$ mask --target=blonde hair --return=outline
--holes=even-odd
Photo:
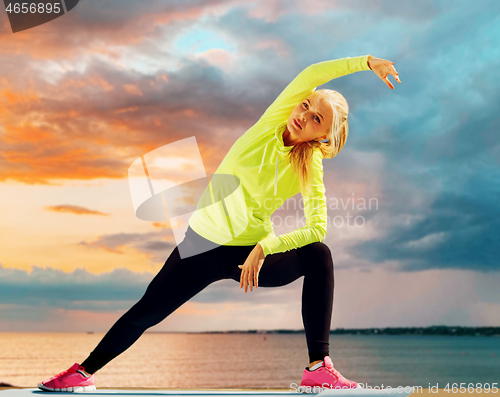
[[[321,150],[323,158],[334,158],[341,150],[346,142],[348,134],[348,124],[347,120],[349,109],[346,99],[337,91],[326,89],[314,91],[314,94],[319,95],[326,99],[331,106],[333,111],[332,124],[327,134],[326,142],[322,142],[317,139],[300,143],[294,146],[288,154],[292,168],[298,176],[301,191],[309,195],[311,191],[311,165],[313,154],[315,150]]]

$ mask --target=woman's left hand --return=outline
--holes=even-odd
[[[392,83],[388,80],[387,76],[390,74],[401,84],[399,77],[399,75],[396,70],[394,66],[394,62],[387,60],[379,58],[374,57],[370,55],[368,61],[368,65],[370,69],[374,71],[376,75],[384,81],[389,88],[393,89],[394,87]]]
[[[249,285],[251,292],[253,287],[253,286],[258,287],[258,276],[261,268],[264,262],[265,257],[262,246],[258,242],[247,258],[244,264],[238,266],[242,271],[240,281],[240,288],[244,288],[245,294]]]

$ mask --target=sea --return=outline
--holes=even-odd
[[[130,348],[95,373],[96,387],[121,387],[208,389],[215,388],[276,388],[296,391],[305,368],[309,364],[304,334],[188,333],[154,333],[146,332]],[[330,355],[336,369],[348,379],[361,383],[366,387],[432,387],[443,388],[461,383],[478,385],[500,386],[500,337],[472,336],[336,335],[330,335]],[[81,363],[95,347],[105,334],[97,333],[0,333],[0,381],[18,387],[37,387],[38,383],[67,369],[76,362]]]

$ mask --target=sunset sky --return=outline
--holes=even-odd
[[[236,139],[253,125],[286,85],[307,65],[326,60],[368,54],[393,61],[403,83],[390,90],[371,70],[336,79],[322,87],[340,91],[350,104],[349,135],[346,146],[336,158],[323,160],[329,222],[326,244],[332,249],[335,271],[333,328],[353,328],[444,325],[500,326],[500,217],[500,78],[500,3],[495,0],[466,1],[326,0],[236,0],[180,1],[82,0],[69,14],[40,26],[13,34],[5,11],[0,11],[0,285],[0,331],[105,331],[138,300],[177,244],[169,221],[146,221],[136,218],[129,188],[128,169],[135,160],[158,147],[195,136],[207,175],[214,172]],[[187,303],[151,331],[194,331],[248,329],[301,328],[302,278],[283,288],[261,288],[245,294],[234,280],[217,281]],[[286,204],[273,215],[276,236],[300,228],[303,211]],[[364,225],[346,224],[348,216],[359,216]],[[173,184],[183,171],[170,169]],[[283,226],[286,215],[298,220]]]

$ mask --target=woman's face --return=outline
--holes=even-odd
[[[303,101],[297,104],[287,122],[287,130],[284,134],[285,145],[289,146],[316,139],[323,140],[327,138],[329,129],[331,128],[333,117],[333,112],[330,104],[321,94],[313,93]]]

